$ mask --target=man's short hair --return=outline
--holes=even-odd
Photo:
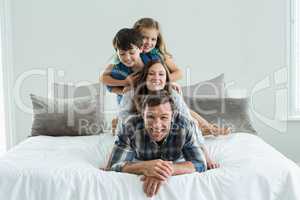
[[[113,47],[114,47],[116,51],[117,49],[126,51],[131,49],[133,48],[132,45],[134,45],[140,48],[143,46],[143,37],[141,34],[141,33],[134,29],[130,28],[124,28],[120,30],[119,30],[113,39]]]
[[[152,107],[167,103],[169,102],[172,110],[174,113],[174,102],[172,98],[166,91],[162,90],[163,91],[159,91],[153,94],[149,94],[144,97],[142,102],[141,113],[143,113],[146,107],[146,106],[151,107]]]

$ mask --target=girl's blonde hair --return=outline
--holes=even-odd
[[[142,18],[135,22],[133,28],[140,32],[143,28],[152,28],[157,30],[158,32],[157,42],[155,48],[157,48],[158,49],[160,53],[164,60],[166,57],[167,56],[172,57],[172,55],[167,51],[165,42],[162,36],[160,27],[159,23],[155,20],[151,18]]]

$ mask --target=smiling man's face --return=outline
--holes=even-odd
[[[172,110],[171,106],[169,102],[168,102],[155,106],[146,106],[143,113],[143,118],[145,123],[145,127],[151,139],[152,139],[157,142],[161,141],[169,134],[170,130],[171,123],[172,117]]]

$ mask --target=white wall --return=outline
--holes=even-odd
[[[113,52],[111,41],[117,30],[124,27],[130,27],[138,18],[146,16],[155,18],[160,22],[170,51],[173,55],[177,64],[185,71],[189,68],[191,83],[202,80],[206,80],[225,71],[227,83],[235,82],[230,88],[246,88],[249,94],[258,82],[269,76],[273,79],[274,72],[287,66],[286,52],[287,48],[287,6],[288,0],[277,1],[271,0],[255,0],[249,1],[243,0],[205,1],[201,0],[185,1],[143,1],[139,0],[125,1],[100,1],[90,0],[86,1],[56,0],[32,0],[22,1],[12,0],[11,4],[13,40],[13,51],[14,81],[18,80],[27,70],[52,68],[65,71],[65,77],[54,76],[56,81],[66,81],[77,82],[82,80],[97,81],[99,74],[104,67]],[[297,133],[300,127],[300,123],[289,123],[287,130],[281,133],[266,125],[254,115],[254,123],[259,132],[261,137],[291,159],[300,162],[300,150],[298,146],[300,137]],[[275,112],[275,93],[278,88],[272,83],[269,88],[256,94],[253,99],[255,110],[271,119]],[[22,100],[30,108],[29,93],[47,95],[47,86],[46,77],[38,76],[32,76],[22,82],[20,93]],[[31,121],[31,115],[24,112],[17,106],[15,123],[18,142],[24,139],[30,133]],[[179,83],[186,84],[186,78]]]
[[[5,120],[4,105],[3,84],[3,76],[2,59],[2,47],[1,49],[2,43],[0,39],[0,157],[6,150],[6,141],[5,132],[6,134],[5,127]],[[0,35],[1,37],[1,33],[0,31]]]

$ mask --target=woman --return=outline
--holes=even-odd
[[[184,101],[177,88],[179,88],[176,83],[170,81],[170,74],[167,67],[159,61],[154,61],[146,65],[140,73],[140,78],[135,82],[134,89],[124,94],[124,98],[120,105],[120,110],[119,115],[120,119],[124,121],[130,115],[139,111],[138,107],[141,105],[141,100],[143,97],[145,95],[153,93],[162,89],[166,90],[173,98],[176,106],[179,112],[184,115],[196,121],[204,136],[205,135],[225,135],[230,132],[230,128],[220,128],[212,124],[211,124],[194,111],[190,110]],[[135,106],[132,106],[134,102]]]

